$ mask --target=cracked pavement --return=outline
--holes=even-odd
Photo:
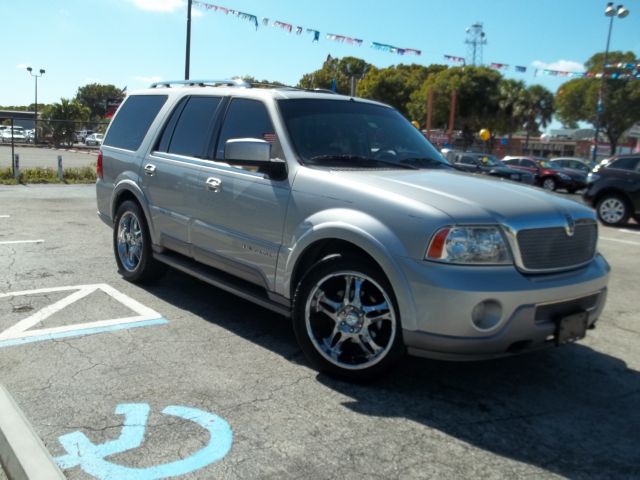
[[[208,433],[196,424],[160,413],[169,405],[189,406],[222,416],[233,428],[233,448],[221,461],[182,477],[191,479],[298,478],[320,479],[507,478],[640,479],[640,299],[636,293],[640,260],[640,228],[631,225],[628,232],[602,227],[601,236],[638,244],[601,240],[599,246],[613,267],[608,304],[597,328],[578,344],[519,357],[475,363],[450,363],[407,358],[387,377],[370,384],[350,384],[319,375],[306,365],[287,320],[173,270],[155,284],[144,288],[122,281],[116,270],[109,229],[97,219],[93,186],[21,186],[0,188],[0,218],[0,239],[45,239],[43,244],[0,245],[0,293],[52,287],[105,283],[160,313],[169,323],[165,324],[0,348],[0,381],[8,388],[54,457],[66,454],[57,437],[78,430],[96,444],[118,438],[124,417],[113,412],[119,403],[149,403],[151,411],[142,446],[107,458],[111,462],[141,469],[186,458],[209,442]],[[80,323],[127,315],[121,306],[104,297],[89,296],[48,321],[50,325]],[[0,330],[32,314],[46,302],[58,300],[64,293],[0,300]],[[69,479],[92,479],[77,466],[64,472]]]

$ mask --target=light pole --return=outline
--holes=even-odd
[[[607,6],[604,12],[605,16],[610,17],[606,47],[604,56],[600,86],[598,96],[596,118],[596,126],[594,136],[594,145],[592,155],[592,163],[595,164],[597,160],[598,143],[602,114],[604,110],[603,97],[605,82],[605,69],[608,61],[608,57],[612,28],[614,17],[624,18],[629,14],[629,10],[627,9],[621,4],[616,7],[615,8],[613,2],[608,2]],[[615,154],[615,152],[610,153]]]
[[[30,66],[25,69],[35,78],[35,103],[34,126],[34,144],[35,146],[38,142],[38,105],[37,92],[38,78],[45,74],[45,69],[40,69],[38,74],[33,73],[33,69]]]

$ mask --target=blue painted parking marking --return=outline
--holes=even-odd
[[[59,440],[67,454],[54,459],[60,468],[64,470],[78,466],[86,473],[100,480],[155,480],[184,475],[203,468],[222,459],[231,449],[233,437],[232,429],[224,419],[214,414],[197,409],[183,406],[168,406],[161,413],[178,417],[194,422],[209,432],[210,438],[206,446],[183,459],[151,467],[141,468],[128,467],[107,461],[106,457],[138,448],[143,442],[150,408],[148,404],[119,404],[114,413],[125,416],[120,436],[117,439],[96,445],[81,432],[77,431],[60,436]]]

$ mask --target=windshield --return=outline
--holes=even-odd
[[[279,107],[294,148],[303,164],[314,166],[320,166],[368,168],[449,168],[441,154],[428,142],[420,132],[395,110],[391,108],[352,100],[302,99],[278,100]]]

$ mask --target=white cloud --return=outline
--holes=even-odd
[[[539,69],[544,69],[561,71],[580,72],[586,71],[583,64],[579,62],[568,60],[559,60],[551,63],[547,63],[537,60],[532,62],[533,67]]]
[[[158,76],[136,76],[133,78],[137,81],[144,83],[151,83],[158,82],[162,80],[162,77]]]
[[[203,16],[203,12],[197,9],[193,6],[192,5],[191,14],[193,18],[198,18]]]
[[[18,69],[25,69],[29,66],[27,64],[23,64],[21,63],[22,64],[17,64],[16,67]]]
[[[185,0],[132,0],[133,4],[139,8],[147,11],[166,12],[170,13],[185,7]]]

